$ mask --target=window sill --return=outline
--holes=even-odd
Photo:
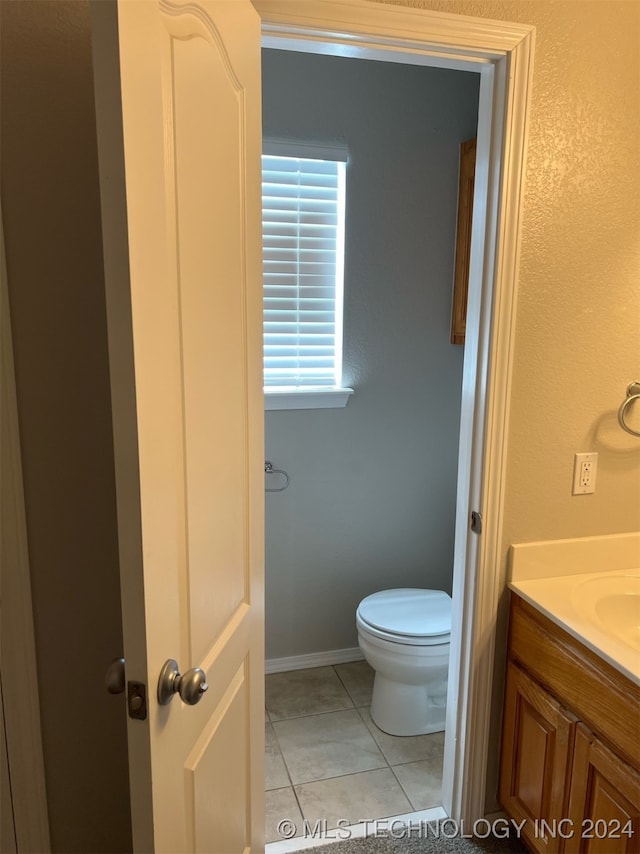
[[[346,407],[350,396],[355,392],[349,388],[301,388],[296,390],[286,389],[265,389],[264,396],[264,410],[294,410],[309,409],[342,408]]]

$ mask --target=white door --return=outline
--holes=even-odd
[[[124,636],[129,707],[141,683],[146,689],[146,719],[127,718],[135,851],[230,853],[261,850],[263,839],[263,502],[260,169],[260,19],[248,0],[117,0],[96,0],[92,13],[117,490]],[[167,659],[176,659],[181,673],[198,666],[206,672],[208,688],[196,705],[188,705],[177,695],[165,706],[156,699],[159,674]]]

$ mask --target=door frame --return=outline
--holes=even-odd
[[[480,73],[477,152],[466,335],[462,389],[455,534],[451,660],[448,696],[442,805],[452,819],[470,823],[484,816],[491,716],[495,638],[503,556],[502,538],[506,453],[516,311],[520,227],[526,152],[526,134],[532,83],[535,29],[531,26],[384,4],[370,0],[251,0],[262,19],[263,46],[312,53],[391,61]],[[470,535],[469,519],[472,509],[483,513],[482,536]]]

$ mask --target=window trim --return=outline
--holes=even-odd
[[[348,149],[346,145],[338,143],[332,144],[321,144],[280,140],[275,138],[263,139],[262,155],[307,159],[315,159],[348,163]]]
[[[290,387],[284,387],[280,389],[272,387],[264,390],[264,407],[266,411],[311,409],[342,408],[346,407],[350,396],[354,394],[354,389],[345,387],[323,388],[301,387],[294,389]]]

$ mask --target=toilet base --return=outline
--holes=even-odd
[[[413,736],[443,731],[445,727],[446,703],[446,679],[440,687],[444,690],[434,692],[434,685],[418,685],[402,683],[392,680],[376,671],[370,712],[373,721],[379,729],[391,735],[400,736]]]

